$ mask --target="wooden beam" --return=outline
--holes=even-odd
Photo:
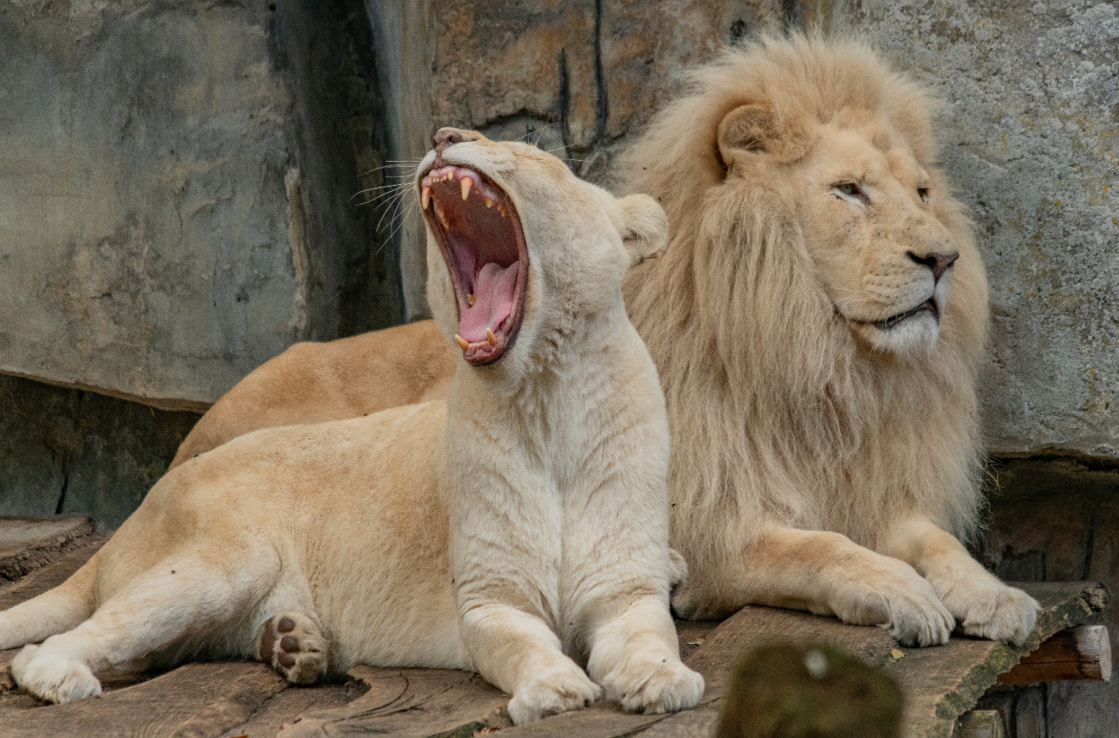
[[[95,532],[93,523],[86,516],[60,515],[49,518],[33,518],[0,516],[0,585],[17,580],[29,573],[58,559],[67,553],[83,546],[92,540]]]
[[[1007,738],[1007,733],[1003,716],[998,710],[984,710],[980,709],[966,712],[960,716],[954,738]]]
[[[1111,676],[1111,646],[1107,628],[1102,625],[1080,625],[1057,633],[1045,641],[1034,651],[1021,659],[1019,663],[1008,672],[997,677],[1000,685],[1018,685],[1042,682],[1082,680],[1097,681],[1109,681]]]

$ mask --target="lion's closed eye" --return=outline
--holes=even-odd
[[[857,204],[864,205],[869,203],[869,198],[865,191],[856,181],[850,180],[843,180],[832,185],[832,193],[837,197]]]

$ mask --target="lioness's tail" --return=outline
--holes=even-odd
[[[0,649],[9,649],[40,641],[52,635],[69,631],[90,617],[94,610],[94,584],[96,579],[98,555],[96,555],[62,584],[40,595],[0,613]]]

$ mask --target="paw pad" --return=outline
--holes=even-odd
[[[307,684],[315,682],[326,669],[326,643],[316,623],[308,617],[293,613],[272,618],[265,622],[260,632],[258,654],[261,661],[269,664],[293,683]]]

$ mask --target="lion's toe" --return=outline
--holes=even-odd
[[[571,663],[568,667],[543,674],[515,693],[509,703],[507,709],[514,724],[519,725],[541,719],[548,716],[588,706],[602,697],[603,689],[596,684],[577,666]]]
[[[626,711],[653,714],[672,712],[693,707],[699,702],[704,690],[704,678],[678,661],[664,661],[656,663],[634,663],[627,666],[622,673],[610,674],[603,679],[607,699],[617,700]]]
[[[965,596],[948,598],[952,608],[959,611],[958,619],[962,632],[971,636],[1007,642],[1019,646],[1023,644],[1034,628],[1040,607],[1036,600],[1023,591],[994,581],[986,586],[971,588]]]

